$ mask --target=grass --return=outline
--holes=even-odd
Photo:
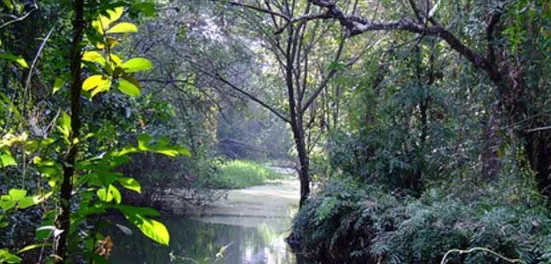
[[[281,174],[253,161],[239,160],[232,160],[234,161],[229,161],[222,164],[218,167],[218,171],[208,180],[207,186],[211,188],[226,189],[236,189],[265,184],[270,181],[281,179],[284,177]]]

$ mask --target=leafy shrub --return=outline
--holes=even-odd
[[[446,252],[451,249],[466,249],[474,247],[483,247],[488,248],[510,258],[519,258],[530,264],[548,260],[548,246],[551,242],[551,220],[539,202],[533,202],[532,198],[508,200],[495,198],[495,194],[483,196],[466,202],[455,199],[436,190],[431,190],[418,199],[407,198],[399,199],[374,187],[360,188],[351,180],[331,182],[320,192],[311,198],[295,218],[292,239],[300,245],[302,253],[308,258],[323,263],[439,263]],[[468,255],[454,255],[448,258],[448,263],[500,263],[498,259],[482,253],[473,253]]]
[[[211,178],[207,179],[205,184],[212,188],[228,189],[243,188],[256,185],[260,185],[269,180],[274,180],[281,179],[282,175],[257,163],[250,161],[238,160],[235,160],[220,164],[218,170],[213,174]]]

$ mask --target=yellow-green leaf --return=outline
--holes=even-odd
[[[108,30],[106,33],[133,33],[138,32],[138,30],[137,26],[131,23],[126,22],[122,22],[117,24]]]
[[[115,186],[111,185],[110,184],[108,188],[102,188],[97,191],[98,198],[102,201],[106,202],[110,202],[114,199],[117,204],[120,204],[122,197],[119,191]]]
[[[27,191],[26,190],[18,189],[10,189],[8,193],[11,197],[12,200],[17,201],[21,200],[22,199],[26,197]]]
[[[98,63],[99,65],[104,66],[105,64],[105,59],[102,55],[102,54],[96,51],[85,51],[83,55],[82,60],[85,61]]]
[[[61,77],[60,79],[59,77],[55,79],[52,92],[54,93],[52,94],[54,94],[61,89],[62,85],[63,86],[65,82]]]
[[[147,59],[143,58],[134,58],[127,61],[123,64],[121,66],[124,70],[125,72],[130,73],[134,72],[145,71],[151,69],[152,65],[151,61]]]
[[[25,68],[29,68],[29,66],[24,58],[20,56],[16,56],[10,53],[3,53],[5,54],[0,54],[0,59],[3,59],[10,60],[17,63],[18,64],[22,67]]]
[[[122,79],[119,82],[119,84],[118,89],[122,92],[130,96],[135,97],[139,97],[141,93],[140,94],[140,89],[137,87],[132,83],[126,80]]]
[[[111,53],[110,56],[110,60],[115,63],[116,66],[118,66],[122,64],[122,60],[118,55]]]
[[[11,254],[8,250],[4,249],[0,249],[0,263],[9,263],[7,264],[16,263],[21,263],[21,258],[18,257],[18,256]]]
[[[38,199],[37,197],[28,196],[26,197],[25,197],[19,201],[18,206],[20,209],[24,209],[28,208],[37,204],[39,200]]]
[[[139,182],[133,178],[127,177],[121,177],[117,178],[117,180],[124,188],[140,193],[141,193],[141,186]]]
[[[9,151],[10,150],[6,150],[5,149],[4,154],[0,154],[0,168],[11,166],[16,166],[17,164],[16,160],[13,157]]]
[[[24,252],[36,249],[47,247],[51,245],[50,243],[44,243],[42,244],[32,244],[25,247],[17,252],[17,254],[20,254]]]
[[[118,7],[112,10],[108,10],[107,12],[109,15],[109,17],[104,16],[100,16],[99,19],[96,20],[92,22],[92,26],[100,33],[103,34],[105,31],[105,29],[109,28],[110,24],[117,20],[122,16],[123,12],[123,8],[122,7]]]
[[[136,215],[135,219],[131,219],[136,226],[141,230],[143,234],[151,239],[156,242],[160,244],[168,246],[169,245],[170,237],[168,230],[165,225],[160,222],[153,219],[145,218],[140,215]]]
[[[108,77],[100,75],[94,75],[89,77],[84,81],[82,86],[83,90],[88,91],[93,90],[92,92],[92,96],[94,96],[98,93],[100,92],[109,90],[111,86],[111,79]]]
[[[101,17],[106,18],[106,22],[107,22],[105,26],[107,27],[108,26],[113,22],[119,20],[122,15],[124,10],[123,7],[118,7],[111,10],[106,11],[109,15],[109,17],[107,18],[103,16]]]

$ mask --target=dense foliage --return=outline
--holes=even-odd
[[[406,197],[398,198],[375,187],[360,187],[352,180],[339,180],[330,182],[302,208],[295,220],[293,231],[297,236],[291,238],[292,243],[300,243],[303,253],[307,257],[323,263],[440,263],[447,250],[480,247],[489,248],[511,259],[520,259],[528,263],[549,262],[550,224],[551,219],[542,201],[533,195],[520,192],[502,193],[494,186],[469,197],[457,198],[440,189],[430,189],[419,198]],[[475,254],[465,255],[453,254],[447,259],[451,263],[502,263],[503,260],[481,252]]]
[[[185,205],[204,205],[222,196],[211,189],[249,187],[282,177],[261,164],[275,160],[294,163],[300,183],[300,207],[289,240],[305,258],[324,263],[439,263],[448,251],[448,262],[485,263],[519,259],[527,263],[551,262],[549,199],[551,192],[550,80],[551,8],[547,0],[436,1],[414,0],[361,1],[357,0],[223,0],[209,1],[91,0],[55,1],[5,0],[0,2],[0,237],[0,262],[106,262],[114,243],[101,232],[107,225],[128,232],[127,224],[133,225],[150,239],[168,246],[169,230],[157,219],[165,198]],[[484,249],[461,255],[451,249]],[[111,221],[111,214],[121,214],[127,221]]]

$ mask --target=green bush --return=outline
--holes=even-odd
[[[283,178],[281,174],[252,161],[238,160],[233,160],[220,164],[217,171],[209,178],[205,184],[210,188],[229,189],[235,189],[248,187],[263,184],[270,180],[275,180]]]
[[[518,258],[530,263],[538,263],[548,261],[551,241],[551,221],[542,204],[529,197],[523,198],[517,197],[497,199],[495,194],[477,194],[478,198],[467,201],[460,201],[435,190],[428,191],[419,199],[406,198],[400,199],[373,187],[360,188],[352,181],[331,182],[321,191],[312,197],[300,211],[294,221],[293,232],[290,241],[300,245],[300,249],[305,256],[317,262],[328,263],[440,263],[444,254],[451,249],[468,249],[474,247],[484,247],[495,251],[509,258]],[[499,259],[480,252],[466,255],[451,254],[447,263],[501,263]]]

